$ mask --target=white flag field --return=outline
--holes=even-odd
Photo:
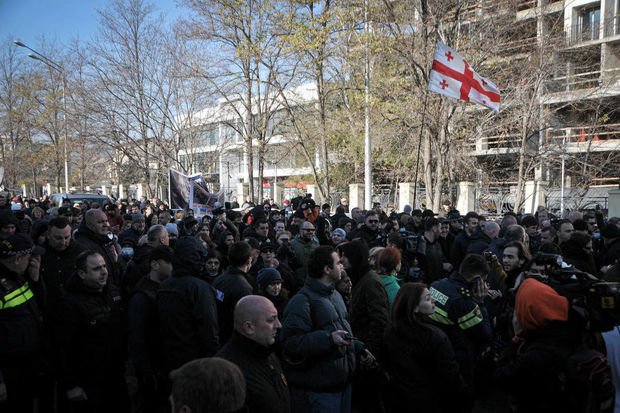
[[[428,90],[437,93],[460,100],[476,103],[498,112],[500,107],[500,93],[498,88],[490,81],[478,75],[464,59],[455,51],[439,41],[436,46],[432,68],[429,79]]]

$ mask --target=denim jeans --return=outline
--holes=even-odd
[[[340,392],[314,392],[291,388],[291,411],[302,413],[350,413],[351,409],[351,387],[350,385]]]

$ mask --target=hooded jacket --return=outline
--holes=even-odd
[[[171,277],[161,283],[157,296],[157,305],[162,334],[162,344],[165,368],[167,372],[179,367],[189,361],[198,358],[214,356],[219,347],[219,338],[217,309],[215,300],[214,291],[207,281],[199,278],[205,259],[206,253],[199,241],[192,237],[182,237],[176,242],[173,263],[173,272]]]
[[[549,286],[532,278],[529,278],[522,282],[517,291],[515,306],[516,316],[522,330],[527,331],[540,329],[553,321],[568,321],[569,303],[566,297],[561,296]]]

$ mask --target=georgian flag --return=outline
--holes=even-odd
[[[462,57],[455,51],[441,42],[437,42],[435,51],[432,69],[430,75],[428,90],[434,92],[457,99],[480,104],[499,113],[500,101],[500,94],[498,88],[490,81],[478,75]]]

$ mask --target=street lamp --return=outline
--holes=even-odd
[[[63,112],[64,134],[64,164],[65,186],[65,192],[69,193],[69,178],[67,142],[68,142],[67,119],[67,110],[65,93],[66,89],[66,73],[63,67],[59,64],[40,53],[18,40],[14,40],[14,45],[25,48],[33,52],[28,54],[28,57],[41,62],[48,66],[50,68],[60,73],[62,77],[62,94]]]

